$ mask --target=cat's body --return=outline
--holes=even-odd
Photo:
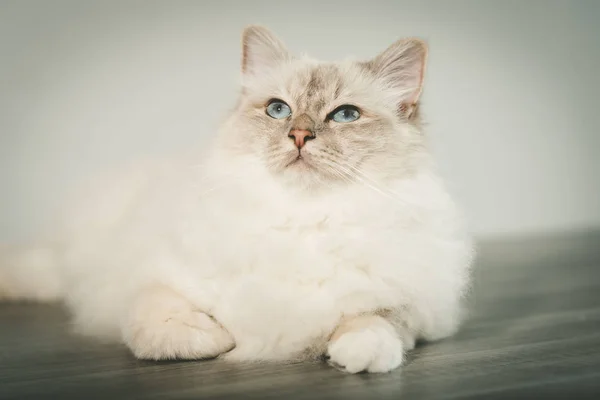
[[[53,248],[12,257],[13,272],[0,269],[0,291],[12,297],[61,297],[71,307],[77,329],[92,335],[124,341],[141,358],[205,358],[219,355],[238,360],[295,360],[328,354],[333,362],[351,371],[389,371],[400,364],[404,353],[419,338],[431,340],[452,334],[460,322],[461,300],[468,285],[471,246],[457,212],[436,173],[417,125],[395,115],[392,90],[364,72],[362,63],[326,64],[286,58],[279,42],[259,27],[246,32],[244,93],[237,109],[224,125],[215,145],[189,162],[182,160],[132,171],[90,197],[93,202],[68,218],[76,223],[66,229]],[[361,109],[361,119],[341,126],[326,117],[338,105],[353,102]],[[286,100],[293,111],[288,120],[266,117],[263,104],[273,98]],[[310,142],[297,142],[301,131],[316,134]],[[273,60],[282,65],[268,68],[269,73],[259,77],[260,69]]]

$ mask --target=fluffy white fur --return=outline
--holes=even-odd
[[[286,98],[293,110],[302,108],[298,100],[304,93],[299,76],[322,65],[312,60],[291,58],[277,39],[264,29],[253,27],[245,31],[244,88],[238,107],[224,125],[213,147],[191,158],[140,166],[111,180],[109,186],[97,184],[84,207],[67,216],[70,223],[53,246],[27,251],[6,248],[1,255],[0,295],[10,298],[63,299],[72,311],[76,328],[83,333],[125,342],[137,357],[152,359],[197,359],[221,356],[231,360],[296,360],[328,354],[331,363],[349,372],[387,372],[401,365],[404,352],[414,346],[416,339],[434,340],[454,333],[460,321],[462,298],[468,286],[471,246],[457,212],[434,169],[417,124],[396,113],[408,98],[414,106],[419,95],[422,76],[415,42],[398,42],[368,73],[369,64],[348,62],[335,65],[346,84],[338,94],[341,104],[352,101],[368,111],[361,123],[372,123],[370,161],[351,165],[356,149],[340,139],[336,146],[349,163],[323,174],[326,164],[284,169],[266,151],[256,124],[276,124],[251,106],[272,97]],[[293,151],[290,140],[274,128],[271,139],[285,155]],[[318,137],[306,145],[307,164],[320,144]],[[398,52],[395,64],[389,52]],[[319,90],[327,92],[327,81]]]

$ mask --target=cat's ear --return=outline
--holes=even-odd
[[[383,80],[386,87],[392,89],[397,105],[401,111],[409,116],[416,108],[421,93],[428,52],[426,43],[419,39],[411,38],[397,41],[388,48],[369,63],[369,67],[379,79]]]
[[[290,59],[291,57],[283,43],[268,29],[260,26],[253,25],[245,28],[242,39],[243,48],[242,63],[242,72],[244,76],[256,76],[267,72],[280,63]]]

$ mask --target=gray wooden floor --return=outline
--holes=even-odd
[[[482,243],[476,269],[470,319],[455,337],[437,343],[420,346],[410,354],[408,364],[400,371],[385,375],[345,375],[322,364],[270,365],[228,365],[220,361],[159,363],[136,361],[123,347],[101,344],[69,334],[66,315],[58,306],[0,304],[0,399],[51,398],[128,398],[281,398],[296,399],[329,398],[358,399],[381,398],[508,398],[538,397],[543,398],[600,398],[600,232],[575,235]]]

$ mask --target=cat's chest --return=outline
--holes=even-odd
[[[382,246],[386,246],[384,238],[379,239],[368,227],[346,223],[342,227],[325,218],[310,223],[286,223],[261,227],[261,230],[243,232],[236,241],[237,246],[221,254],[219,270],[226,272],[220,281],[221,293],[219,297],[223,298],[223,303],[233,305],[258,319],[265,319],[267,325],[270,318],[283,319],[290,314],[305,320],[342,312],[349,308],[367,306],[389,291],[391,286],[380,277]]]
[[[312,199],[263,195],[214,197],[202,209],[203,215],[189,223],[201,233],[189,239],[191,251],[203,252],[209,256],[210,262],[219,264],[219,268],[233,272],[241,270],[258,274],[267,274],[326,275],[339,266],[353,264],[359,265],[364,264],[369,255],[385,245],[389,238],[388,232],[395,225],[398,213],[390,209],[390,203],[378,198],[374,199],[359,192],[352,196],[325,196]]]
[[[397,291],[393,284],[383,279],[378,271],[383,265],[381,256],[389,244],[389,224],[370,219],[361,220],[360,216],[321,212],[288,215],[273,213],[254,213],[246,215],[228,215],[228,223],[217,226],[212,230],[210,246],[203,248],[217,272],[211,275],[211,312],[236,338],[237,344],[250,343],[237,349],[261,348],[287,352],[300,349],[308,339],[326,336],[343,314],[371,310],[393,302]]]
[[[361,258],[360,254],[364,254],[373,250],[368,248],[368,237],[373,235],[369,227],[350,222],[331,221],[329,216],[319,216],[311,220],[302,221],[294,220],[283,220],[268,224],[249,225],[246,229],[241,229],[237,234],[235,249],[242,258],[237,266],[242,271],[270,276],[293,277],[300,279],[313,277],[317,279],[326,277],[343,265],[349,267]]]

